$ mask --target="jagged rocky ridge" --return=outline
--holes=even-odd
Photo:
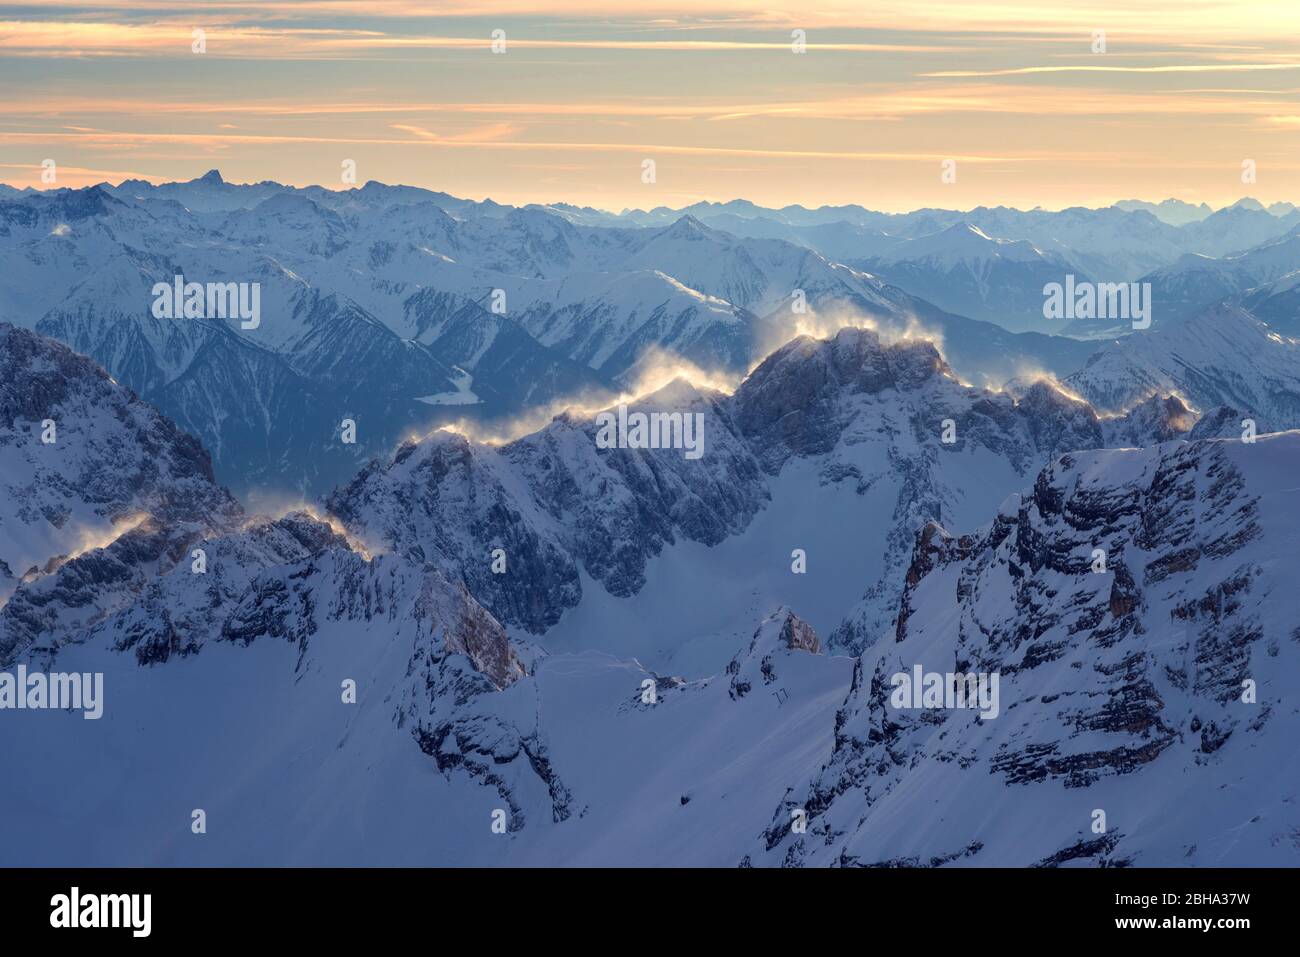
[[[1041,471],[1027,496],[1011,496],[990,525],[958,537],[930,523],[917,536],[893,633],[864,651],[855,668],[852,688],[836,718],[834,753],[820,773],[781,804],[751,861],[794,865],[931,866],[962,862],[985,865],[1294,863],[1299,777],[1290,758],[1298,715],[1290,690],[1300,669],[1296,640],[1300,606],[1289,548],[1298,527],[1291,476],[1300,456],[1300,433],[1285,433],[1251,443],[1229,440],[1173,442],[1155,448],[1063,454]],[[973,710],[897,708],[890,676],[918,666],[931,673],[1000,673],[1000,714],[987,720]],[[811,822],[805,835],[789,832],[790,807],[805,808]],[[1109,815],[1105,832],[1093,830],[1094,808]],[[1248,679],[1258,697],[1245,700]]]
[[[419,561],[434,562],[450,579],[459,579],[504,622],[541,634],[582,599],[584,574],[618,598],[633,595],[644,585],[649,561],[680,539],[710,545],[743,533],[771,498],[773,482],[795,460],[813,464],[817,482],[864,494],[878,488],[891,490],[893,513],[888,521],[863,530],[863,548],[884,554],[888,580],[880,595],[886,603],[897,592],[898,565],[921,522],[977,514],[1024,484],[1049,453],[1165,439],[1190,429],[1196,417],[1178,401],[1151,400],[1122,417],[1103,419],[1088,405],[1041,380],[1017,395],[976,389],[961,383],[931,343],[919,339],[888,342],[869,329],[843,329],[828,340],[799,337],[767,357],[731,395],[693,387],[682,379],[628,408],[702,415],[706,450],[699,459],[687,459],[681,449],[598,449],[594,414],[565,412],[539,431],[496,447],[445,431],[402,445],[388,461],[374,461],[325,501],[328,511],[361,538]],[[860,627],[856,636],[844,632],[831,644],[859,650],[867,636]],[[492,555],[504,550],[507,570],[494,572]],[[953,423],[955,442],[942,442],[946,420]]]
[[[391,555],[374,557],[326,522],[300,510],[276,519],[245,515],[240,505],[214,481],[209,460],[201,446],[87,359],[37,334],[3,325],[0,329],[0,450],[0,474],[11,509],[0,516],[0,543],[14,565],[36,562],[19,580],[12,577],[0,615],[0,668],[23,662],[51,671],[81,647],[107,650],[147,667],[197,655],[211,642],[244,645],[278,638],[296,648],[298,669],[309,668],[316,634],[339,627],[372,629],[410,658],[392,692],[400,693],[392,717],[445,773],[464,772],[495,787],[513,803],[514,760],[531,781],[544,761],[544,748],[490,710],[476,712],[475,698],[505,688],[524,675],[524,667],[501,625],[465,591],[432,568]],[[42,421],[56,422],[55,442],[41,443]],[[72,522],[80,522],[101,539],[88,542]],[[512,826],[523,826],[522,808]]]
[[[89,355],[206,443],[222,481],[242,493],[255,488],[314,495],[347,479],[366,458],[431,425],[463,417],[498,420],[580,395],[609,395],[637,379],[647,360],[664,352],[712,370],[740,372],[808,318],[791,309],[796,289],[812,313],[851,314],[901,328],[918,321],[943,333],[955,366],[1006,378],[1010,366],[1027,363],[1063,374],[1080,366],[1091,346],[1042,334],[1015,336],[994,325],[951,315],[873,277],[788,240],[737,237],[687,216],[654,228],[577,225],[552,210],[460,201],[438,193],[377,184],[346,191],[227,184],[215,171],[193,182],[10,193],[0,199],[0,319],[46,333]],[[180,276],[193,283],[258,283],[261,321],[247,329],[238,318],[157,319],[152,313],[154,285]],[[339,441],[344,418],[357,422],[356,444]]]
[[[210,457],[198,442],[113,380],[94,362],[45,337],[0,322],[0,560],[0,600],[7,599],[21,582],[49,574],[68,558],[151,519],[171,530],[188,529],[195,533],[218,529],[242,514],[239,504],[214,481]]]
[[[1189,404],[1207,413],[1220,406],[1240,411],[1235,434],[1241,435],[1240,418],[1253,418],[1258,434],[1300,427],[1300,340],[1288,339],[1237,306],[1220,305],[1205,310],[1180,323],[1157,324],[1146,334],[1132,335],[1103,345],[1084,367],[1063,381],[1102,411],[1124,410],[1151,396],[1177,393]]]
[[[31,825],[5,843],[0,860],[17,863],[361,863],[1043,864],[1284,862],[1295,857],[1295,712],[1284,695],[1296,673],[1300,602],[1291,555],[1300,520],[1291,504],[1300,437],[1290,433],[1248,443],[1208,441],[1058,456],[982,530],[956,537],[931,522],[909,544],[890,630],[854,660],[821,653],[822,640],[787,607],[770,614],[718,673],[690,681],[602,653],[551,655],[513,646],[500,622],[427,555],[396,547],[371,556],[372,537],[299,511],[275,519],[244,515],[212,481],[165,472],[158,496],[175,521],[152,518],[20,585],[0,616],[0,637],[28,623],[6,662],[107,673],[109,719],[89,733],[77,714],[8,712],[0,725],[10,770],[8,797]],[[986,460],[1032,462],[1036,450],[1149,427],[1178,432],[1189,416],[1177,401],[1146,402],[1123,427],[1043,383],[1001,394],[970,391],[949,375],[932,347],[849,329],[828,342],[797,340],[734,397],[674,386],[659,401],[727,418],[718,470],[692,476],[687,460],[625,451],[617,468],[602,463],[584,419],[567,415],[511,452],[447,437],[410,447],[405,462],[453,463],[437,476],[448,516],[495,513],[474,494],[506,495],[537,528],[555,531],[520,485],[512,456],[553,477],[550,493],[564,515],[566,487],[598,488],[606,496],[577,519],[593,528],[615,516],[636,536],[639,502],[681,502],[664,535],[723,535],[744,508],[742,463],[769,478],[802,463],[817,480],[853,488],[889,481],[893,465],[918,457],[924,473],[910,488],[939,489]],[[932,670],[1000,669],[1001,714],[881,711],[882,676],[918,663]],[[88,393],[109,407],[135,400],[89,366],[69,366],[61,407]],[[222,840],[178,841],[176,824],[201,800]],[[165,449],[170,424],[156,416],[145,435],[122,431],[120,444]],[[925,432],[938,410],[957,422],[958,442],[946,447]],[[75,429],[65,435],[69,454],[102,435]],[[1243,675],[1258,682],[1257,703],[1239,702]],[[1092,833],[1090,811],[1107,810],[1109,831]],[[808,833],[789,831],[794,809],[807,812]],[[71,508],[98,487],[72,485]],[[1096,547],[1106,549],[1106,573],[1091,570]],[[0,456],[0,476],[29,459]],[[356,704],[339,697],[346,680],[356,681]],[[194,571],[193,549],[203,548],[207,570]],[[94,801],[73,785],[95,780]],[[37,348],[22,367],[43,368]],[[501,810],[505,834],[488,829]],[[491,467],[495,487],[473,471]]]

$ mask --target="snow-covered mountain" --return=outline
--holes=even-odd
[[[680,209],[626,210],[618,215],[560,205],[546,208],[576,224],[663,226],[688,213],[707,225],[741,235],[779,238],[810,247],[840,262],[854,262],[886,254],[901,241],[936,235],[965,222],[989,236],[1027,241],[1045,253],[1061,255],[1077,272],[1107,282],[1130,281],[1172,263],[1185,254],[1221,257],[1244,251],[1285,234],[1300,224],[1300,215],[1292,204],[1276,203],[1268,208],[1249,198],[1218,210],[1170,199],[1159,204],[1126,200],[1098,210],[1076,207],[1058,210],[981,207],[965,211],[927,208],[904,213],[882,213],[854,205],[808,209],[797,205],[770,210],[742,200],[725,203],[699,203]]]
[[[1193,204],[1173,198],[1169,198],[1158,203],[1138,200],[1127,200],[1114,203],[1116,207],[1127,211],[1146,210],[1158,219],[1173,226],[1179,226],[1203,220],[1213,212],[1212,208],[1206,203]]]
[[[198,532],[222,527],[241,513],[238,503],[214,482],[210,457],[198,442],[113,380],[96,363],[45,337],[0,322],[0,602],[8,599],[20,583],[45,577],[76,556],[105,545],[148,520]],[[5,655],[5,639],[0,631],[0,659]]]
[[[1300,341],[1280,335],[1239,307],[1219,305],[1177,325],[1153,325],[1152,329],[1104,344],[1082,369],[1066,378],[1065,383],[1103,411],[1124,410],[1153,395],[1176,393],[1202,412],[1224,405],[1239,412],[1238,435],[1242,418],[1254,418],[1258,433],[1300,427]]]
[[[0,194],[0,668],[104,674],[103,713],[0,707],[0,819],[24,821],[0,843],[0,864],[332,864],[849,866],[1293,864],[1298,858],[1296,715],[1286,691],[1300,673],[1296,541],[1300,414],[1295,207],[1242,202],[1217,212],[1171,201],[1100,209],[875,212],[856,206],[766,209],[744,200],[614,214],[560,204],[519,208],[375,182],[353,190],[229,184],[216,171],[190,182]],[[1153,282],[1152,328],[1100,343],[1037,331],[1043,284],[1074,277]],[[180,274],[195,282],[257,283],[261,319],[155,317],[152,288]],[[983,675],[993,698],[976,708],[899,704],[894,679],[919,673]],[[640,415],[656,443],[628,441]]]
[[[632,405],[704,414],[704,455],[690,460],[678,449],[598,449],[589,418],[568,412],[540,432],[496,448],[443,432],[405,446],[330,499],[345,521],[294,509],[276,517],[246,515],[212,479],[200,448],[87,360],[26,330],[4,329],[0,366],[19,387],[6,395],[0,481],[10,483],[42,453],[29,439],[36,416],[57,418],[67,463],[100,457],[100,472],[48,470],[40,489],[67,474],[67,509],[107,503],[146,511],[139,523],[63,556],[16,589],[0,613],[0,666],[104,674],[102,718],[36,709],[4,712],[0,733],[7,771],[0,807],[27,822],[0,845],[3,864],[786,864],[1283,863],[1294,859],[1295,717],[1283,694],[1296,671],[1293,476],[1300,459],[1300,433],[1056,454],[1130,435],[1146,442],[1183,431],[1194,416],[1174,398],[1143,403],[1124,420],[1107,419],[1046,381],[1014,383],[998,394],[961,385],[931,345],[847,328],[825,342],[802,336],[769,357],[731,395],[678,383]],[[833,616],[838,575],[861,587],[888,574],[881,559],[869,575],[853,557],[906,530],[889,630],[846,657],[808,619]],[[998,717],[957,710],[898,712],[889,706],[889,675],[915,667],[998,672]],[[543,619],[552,604],[563,614],[536,642],[503,626],[489,609]],[[55,519],[7,522],[0,546],[30,540]],[[691,647],[714,611],[733,618],[708,646]],[[765,567],[811,609],[803,615],[781,600]],[[75,425],[86,409],[110,410],[89,429]],[[507,563],[494,583],[491,548],[500,543]],[[142,460],[158,467],[152,485],[135,480]],[[805,550],[806,574],[791,573],[792,548]],[[1093,833],[1095,808],[1107,812],[1106,832]],[[1258,697],[1239,700],[1248,677]]]
[[[620,763],[658,757],[658,804],[668,789],[675,809],[697,798],[708,805],[719,788],[767,803],[778,798],[789,766],[810,774],[826,749],[788,751],[778,730],[807,734],[826,727],[847,680],[850,662],[820,657],[816,636],[787,611],[772,615],[717,679],[691,683],[649,674],[635,662],[590,655],[545,656],[513,648],[505,631],[461,584],[407,555],[371,553],[363,543],[312,515],[246,516],[212,481],[165,473],[190,494],[181,503],[145,496],[137,503],[158,513],[21,584],[0,615],[0,665],[104,674],[100,720],[86,723],[78,713],[6,710],[0,733],[8,765],[2,806],[28,808],[32,826],[0,853],[3,863],[182,862],[575,862],[603,846],[604,860],[630,862],[662,841],[665,821],[613,844],[595,839],[639,801],[655,800]],[[68,428],[59,440],[78,462],[110,442],[127,465],[150,451],[168,465],[175,429],[85,359],[28,331],[5,329],[5,368],[31,408],[14,406],[9,448],[34,416],[71,414],[93,400],[113,418],[141,420],[135,430]],[[682,845],[695,863],[720,862],[753,831],[743,814],[726,825],[727,842]],[[567,846],[555,826],[582,821],[594,840]],[[691,723],[709,728],[689,755],[672,742]],[[668,728],[649,720],[652,706],[680,700]],[[91,799],[63,801],[87,775],[97,783]],[[189,830],[195,806],[204,813],[210,842]],[[105,490],[130,470],[106,458]],[[0,475],[8,482],[26,458],[4,455]],[[749,758],[719,772],[715,756],[724,753]],[[77,486],[68,493],[93,501],[97,487]],[[720,826],[711,818],[695,824],[699,837]],[[659,686],[646,703],[645,681]],[[15,526],[0,527],[6,546]]]
[[[878,228],[847,221],[837,221],[802,224],[774,218],[770,215],[746,216],[730,211],[697,210],[690,213],[707,226],[741,237],[764,239],[778,239],[811,249],[834,261],[850,263],[881,253],[905,241],[905,237],[891,235]]]
[[[782,798],[746,860],[752,864],[925,866],[1290,865],[1297,859],[1295,802],[1300,779],[1293,757],[1298,718],[1289,690],[1300,670],[1295,626],[1300,614],[1291,544],[1300,530],[1293,501],[1300,434],[1286,433],[1250,442],[1219,440],[1060,456],[1041,472],[1026,495],[1009,497],[990,524],[960,537],[931,524],[917,537],[893,634],[875,644],[857,661],[851,690],[836,716],[833,755],[811,781]],[[916,707],[894,677],[920,672],[998,675],[996,713],[960,707]],[[792,833],[791,812],[806,813],[806,833]]]
[[[734,648],[737,621],[765,614],[774,604],[806,604],[812,625],[828,633],[861,596],[862,581],[876,581],[876,602],[896,596],[901,565],[916,529],[929,519],[975,524],[1055,452],[1159,440],[1187,432],[1196,419],[1181,403],[1152,401],[1126,417],[1102,419],[1089,405],[1042,380],[1017,395],[962,384],[928,340],[888,342],[869,330],[843,329],[827,341],[802,336],[773,353],[729,395],[679,380],[657,393],[628,400],[628,410],[700,416],[705,451],[695,460],[678,448],[599,448],[595,414],[568,411],[537,432],[496,447],[447,431],[404,445],[388,460],[373,462],[326,500],[327,510],[359,538],[417,561],[434,563],[450,579],[460,579],[502,621],[554,648],[591,647],[594,634],[609,633],[605,650],[637,655],[644,664],[701,671],[720,665]],[[875,621],[865,619],[852,635],[836,632],[839,646],[857,650],[874,635]],[[795,548],[823,570],[815,577],[791,571]],[[677,621],[691,641],[670,641],[663,625]],[[844,522],[824,523],[824,514],[842,514]],[[493,565],[497,549],[505,556],[505,569]]]
[[[362,462],[435,425],[465,419],[501,425],[522,414],[618,392],[666,355],[728,377],[738,376],[800,331],[864,324],[941,339],[946,360],[966,380],[993,385],[1032,367],[1063,376],[1081,365],[1092,347],[1037,330],[1020,336],[953,311],[957,305],[1006,325],[1009,312],[1029,316],[1032,287],[1101,249],[1142,259],[1160,244],[1109,219],[1143,214],[1099,211],[1040,215],[1014,211],[922,212],[899,218],[852,208],[778,211],[779,229],[767,229],[771,212],[742,202],[643,217],[598,215],[561,206],[516,208],[379,183],[344,191],[226,183],[216,171],[188,183],[103,185],[80,190],[12,191],[0,200],[0,318],[59,338],[102,362],[110,372],[206,442],[219,477],[240,492],[319,493],[346,479]],[[181,275],[191,282],[258,284],[262,315],[253,328],[232,318],[161,319],[152,314],[154,285]],[[905,289],[853,266],[887,254]],[[340,441],[345,418],[356,423],[355,443]],[[1070,234],[1077,224],[1078,248],[1051,237]],[[1165,236],[1171,261],[1182,248]],[[998,295],[1017,301],[999,308]]]
[[[1042,251],[1029,241],[992,238],[972,223],[963,221],[932,235],[906,240],[853,264],[951,312],[990,322],[1012,331],[1060,332],[1064,323],[1043,318],[1044,285],[1065,282],[1065,275],[1077,272],[1071,263],[1059,253]],[[1075,275],[1078,281],[1088,281],[1087,275]]]
[[[1261,284],[1247,291],[1238,298],[1240,305],[1280,334],[1294,338],[1300,336],[1300,267],[1274,280]]]
[[[1184,229],[1190,247],[1188,251],[1223,257],[1248,250],[1289,233],[1300,225],[1300,211],[1283,203],[1276,211],[1264,207],[1256,200],[1245,198],[1233,204],[1218,210],[1204,219],[1187,225]]]
[[[1244,306],[1280,333],[1293,336],[1300,327],[1283,294],[1294,284],[1294,275],[1300,271],[1300,229],[1293,230],[1239,253],[1218,258],[1190,253],[1173,263],[1142,278],[1151,284],[1151,299],[1155,313],[1153,321],[1179,323],[1223,302]]]
[[[271,758],[278,743],[300,752],[309,709],[260,733],[230,732],[258,710],[253,699],[230,697],[208,708],[223,679],[208,667],[227,650],[276,644],[270,658],[289,650],[282,691],[315,686],[314,673],[325,667],[334,703],[349,680],[363,697],[379,681],[393,705],[383,710],[387,738],[361,734],[365,753],[385,742],[474,789],[487,786],[512,812],[511,829],[521,828],[532,799],[557,785],[545,771],[545,747],[521,732],[509,716],[473,703],[523,678],[524,667],[500,625],[459,585],[433,569],[395,556],[375,556],[330,523],[298,510],[280,517],[250,516],[214,481],[203,449],[87,359],[48,339],[6,325],[0,332],[0,366],[4,371],[1,476],[11,500],[31,506],[6,513],[0,523],[0,548],[13,560],[51,557],[23,576],[0,609],[0,667],[59,668],[87,658],[90,672],[109,672],[102,703],[105,736],[84,736],[62,711],[6,714],[0,734],[13,765],[4,796],[6,810],[40,774],[20,782],[20,766],[56,752],[68,756],[71,774],[93,774],[122,753],[136,753],[135,772],[122,778],[98,775],[96,797],[140,807],[175,791],[177,770],[187,765],[230,776],[236,763]],[[36,816],[65,823],[73,835],[109,810],[97,799],[74,810],[41,800]],[[240,692],[275,686],[279,677],[264,657],[244,653],[236,666],[253,665]],[[170,841],[150,828],[164,817],[147,813],[130,825],[147,857]],[[208,734],[227,740],[198,763],[175,760],[172,747],[192,748]],[[340,678],[327,666],[339,636],[356,656]],[[56,440],[45,444],[35,438],[47,418],[58,424]],[[53,858],[76,859],[76,836],[61,848],[48,848]],[[28,851],[5,851],[5,862],[27,859]],[[130,510],[125,529],[111,521]],[[150,745],[142,748],[141,729],[149,729]]]

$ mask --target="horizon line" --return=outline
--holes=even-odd
[[[613,216],[656,213],[660,211],[677,212],[699,206],[727,206],[740,203],[768,211],[800,210],[815,212],[855,207],[866,212],[887,216],[905,216],[930,210],[946,212],[974,212],[981,209],[1005,209],[1017,212],[1061,212],[1071,209],[1101,210],[1118,207],[1122,203],[1142,203],[1158,206],[1168,203],[1180,204],[1195,209],[1205,208],[1214,213],[1253,202],[1266,213],[1271,207],[1289,205],[1300,210],[1300,202],[1282,200],[1266,203],[1249,195],[1217,207],[1205,201],[1195,202],[1171,195],[1160,199],[1143,199],[1133,196],[1115,200],[1105,205],[1069,204],[1057,207],[1038,205],[1027,208],[1005,204],[981,204],[970,207],[921,206],[894,212],[874,209],[856,202],[807,206],[798,203],[781,206],[764,206],[743,196],[722,200],[702,200],[682,206],[625,207],[617,211],[609,208],[576,203],[566,200],[534,201],[521,205],[494,200],[488,195],[479,200],[428,187],[370,179],[362,186],[332,187],[319,182],[301,186],[270,179],[247,182],[231,182],[215,167],[188,180],[168,179],[140,174],[126,176],[115,184],[108,180],[82,186],[60,186],[56,184],[17,184],[0,177],[0,185],[24,194],[75,192],[105,187],[117,189],[130,182],[143,182],[154,188],[172,185],[187,185],[207,181],[233,187],[276,186],[284,189],[301,191],[316,189],[339,194],[355,193],[370,186],[410,189],[430,193],[440,193],[453,199],[480,204],[492,204],[513,209],[569,207],[578,210],[588,210]],[[42,169],[38,164],[21,168]],[[215,173],[215,181],[209,179]]]

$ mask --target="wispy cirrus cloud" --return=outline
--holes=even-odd
[[[286,145],[405,146],[464,148],[482,147],[495,150],[556,151],[581,153],[620,152],[636,154],[812,158],[847,161],[877,160],[936,161],[954,158],[971,165],[1034,161],[1031,155],[960,154],[874,151],[847,151],[769,148],[751,148],[722,145],[689,145],[665,143],[578,141],[510,140],[494,138],[499,131],[492,127],[485,139],[474,132],[446,135],[407,124],[395,124],[390,128],[409,135],[405,137],[370,137],[319,135],[142,132],[84,129],[36,133],[0,131],[0,143],[18,144],[28,141],[58,140],[75,141],[94,148],[99,145],[114,147],[125,144],[189,144],[227,147],[236,144]]]
[[[219,159],[226,177],[327,183],[346,157],[371,177],[508,200],[565,200],[596,205],[657,205],[687,198],[744,196],[773,204],[865,202],[883,206],[1077,203],[1176,193],[1222,203],[1242,195],[1241,161],[1256,160],[1260,198],[1295,198],[1300,186],[1292,171],[1300,140],[1293,103],[1300,60],[1300,6],[1292,2],[1123,2],[1103,0],[1076,10],[1042,0],[943,0],[918,4],[820,0],[813,10],[791,0],[602,1],[452,0],[435,5],[395,0],[356,5],[352,0],[214,0],[198,5],[151,0],[31,0],[0,6],[0,78],[8,94],[0,135],[18,173],[1,175],[23,186],[42,157],[85,170],[114,164],[103,157],[119,153],[154,178],[189,178]],[[653,189],[640,181],[640,164],[649,157],[660,163]],[[959,164],[956,182],[941,181],[938,166],[948,159]],[[205,30],[206,53],[192,53],[193,29]],[[508,37],[504,56],[489,51],[497,29]],[[1105,31],[1107,53],[1092,53],[1094,32]],[[796,29],[807,39],[802,56],[790,46]]]
[[[290,26],[258,27],[236,22],[187,17],[183,21],[135,22],[0,20],[0,55],[122,56],[189,56],[195,28],[203,30],[207,55],[293,59],[425,51],[490,51],[491,36],[401,35],[380,30]],[[525,34],[508,40],[510,47],[521,50],[712,52],[789,52],[791,40],[654,38],[650,39],[609,38],[575,39],[532,37]],[[957,45],[813,40],[808,49],[819,52],[881,53],[953,53],[963,48]]]
[[[1272,99],[1296,97],[1296,89],[1156,89],[1135,91],[1118,98],[1109,90],[1058,86],[1025,86],[1006,83],[969,84],[949,83],[862,92],[854,90],[819,98],[760,101],[656,101],[648,98],[568,101],[507,100],[466,102],[396,101],[335,101],[316,98],[289,102],[251,102],[226,98],[170,100],[100,96],[89,90],[79,96],[39,97],[6,104],[6,112],[10,117],[57,118],[67,116],[185,116],[203,114],[241,114],[249,117],[286,118],[325,116],[370,117],[436,115],[443,117],[505,116],[526,118],[553,117],[607,117],[656,118],[685,122],[700,120],[723,122],[742,119],[892,119],[921,114],[993,113],[1038,115],[1050,110],[1060,116],[1165,112],[1196,114],[1276,113],[1277,103]]]
[[[812,8],[797,0],[666,0],[621,0],[615,7],[605,0],[443,0],[435,6],[416,0],[371,0],[361,8],[351,0],[206,0],[200,9],[210,14],[306,18],[364,16],[373,19],[418,20],[544,17],[682,28],[711,27],[771,29],[779,25],[927,31],[989,31],[1062,34],[1105,27],[1134,36],[1229,38],[1243,36],[1269,37],[1300,21],[1300,14],[1289,0],[1194,0],[1148,0],[1139,6],[1123,0],[1100,0],[1078,7],[1035,0],[974,0],[930,0],[925,4],[864,4],[857,0],[821,0]],[[184,6],[168,0],[29,0],[21,4],[1,6],[57,12],[105,11],[121,14],[193,14]]]
[[[993,77],[1065,73],[1118,73],[1141,74],[1180,73],[1218,73],[1264,71],[1289,71],[1300,70],[1300,61],[1294,62],[1185,64],[1140,65],[1080,64],[1031,66],[992,70],[938,71],[920,74],[928,78],[984,77]]]

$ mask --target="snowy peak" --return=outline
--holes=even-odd
[[[600,417],[591,412],[562,414],[541,430],[496,447],[444,432],[402,447],[388,464],[375,463],[327,499],[328,509],[362,537],[441,568],[449,578],[462,579],[499,619],[538,634],[556,623],[564,610],[582,597],[581,568],[615,597],[633,594],[644,584],[647,561],[680,537],[711,545],[743,529],[767,497],[758,465],[730,415],[725,396],[679,381],[652,395],[627,400]],[[627,423],[644,430],[651,414],[666,415],[666,432],[654,425],[644,442],[635,441]]]
[[[1150,331],[1105,344],[1089,360],[1083,369],[1066,378],[1066,385],[1081,394],[1103,411],[1124,411],[1155,394],[1178,394],[1199,411],[1227,405],[1256,420],[1259,433],[1300,426],[1300,342],[1279,335],[1240,307],[1222,304],[1206,309],[1180,325],[1155,325]]]
[[[0,236],[8,233],[4,228],[5,220],[19,228],[34,226],[30,213],[35,213],[41,224],[74,224],[119,213],[127,213],[126,204],[101,187],[93,186],[77,190],[61,189],[48,192],[37,192],[22,198],[22,206],[14,206],[7,209],[0,205]]]
[[[1212,208],[1204,202],[1194,205],[1181,200],[1170,198],[1157,203],[1135,200],[1128,200],[1115,203],[1116,207],[1127,211],[1146,210],[1162,222],[1175,226],[1179,226],[1204,219],[1213,212]]]
[[[51,339],[0,322],[0,479],[4,505],[0,509],[0,597],[7,597],[27,571],[110,542],[148,517],[163,522],[217,529],[241,516],[241,509],[227,491],[214,483],[210,458],[200,444],[108,376],[97,364]]]
[[[1086,351],[1071,341],[1007,336],[938,309],[784,235],[737,237],[688,212],[667,213],[651,227],[629,229],[624,221],[581,226],[544,208],[477,203],[415,188],[372,183],[352,190],[227,183],[216,171],[188,182],[153,185],[132,180],[113,188],[18,194],[0,204],[0,242],[8,269],[0,283],[0,310],[87,353],[208,445],[221,478],[238,491],[274,483],[280,492],[322,492],[350,476],[361,462],[409,435],[461,417],[503,422],[574,396],[629,388],[663,353],[732,377],[796,332],[804,314],[831,325],[842,314],[902,330],[917,317],[942,329],[953,365],[969,377],[1025,357],[1057,372],[1075,369]],[[152,288],[178,275],[199,283],[246,283],[260,290],[260,322],[253,328],[220,316],[179,322],[151,317]],[[354,447],[341,448],[333,435],[344,418],[364,423]],[[981,222],[975,241],[1008,251]],[[749,207],[729,204],[724,215],[734,217]]]
[[[875,397],[892,392],[909,393],[938,377],[951,377],[950,369],[929,340],[902,341],[886,346],[879,335],[871,330],[845,328],[825,342],[801,335],[770,355],[739,385],[733,400],[738,425],[752,440],[770,471],[777,471],[789,455],[814,455],[831,451],[856,410],[845,401],[854,396]]]
[[[1114,419],[1103,419],[1103,427],[1108,429],[1107,448],[1139,447],[1150,444],[1158,444],[1180,437],[1203,437],[1192,432],[1201,423],[1196,412],[1178,395],[1153,396],[1129,410],[1124,416]]]
[[[967,266],[991,259],[1005,259],[1011,261],[1060,261],[1055,257],[1049,258],[1028,241],[993,238],[977,225],[968,221],[961,221],[935,234],[907,240],[896,245],[878,258],[880,262],[925,261],[951,267],[962,264]]]
[[[917,296],[950,311],[994,323],[1008,330],[1048,332],[1042,312],[1042,289],[1046,283],[1063,281],[1065,274],[1082,272],[1058,251],[1045,251],[1029,240],[994,238],[986,226],[962,219],[937,231],[902,241],[856,264]]]
[[[1282,499],[1300,460],[1300,432],[1247,442],[1214,441],[1063,455],[1040,473],[1029,496],[1008,501],[993,521],[971,535],[952,536],[933,523],[919,533],[906,576],[896,634],[865,651],[838,721],[834,754],[810,786],[777,808],[760,848],[763,859],[798,864],[942,864],[959,860],[986,866],[1057,866],[1068,861],[1149,865],[1285,861],[1291,781],[1260,777],[1247,794],[1228,784],[1260,761],[1284,760],[1298,723],[1284,701],[1299,657],[1292,634],[1300,603],[1284,556],[1298,520]],[[909,690],[913,674],[970,676],[969,697],[925,701]],[[916,793],[936,795],[932,827],[921,840],[913,826]],[[1104,808],[1110,824],[1100,840],[1081,808]],[[789,806],[808,809],[807,837],[790,833]]]
[[[878,333],[870,329],[849,327],[840,330],[827,340],[818,340],[808,336],[799,336],[767,357],[743,383],[737,394],[759,394],[787,387],[797,378],[805,383],[805,393],[843,390],[876,394],[888,389],[902,390],[915,388],[935,376],[955,377],[931,341],[924,339],[902,340],[887,344]]]
[[[415,561],[432,563],[451,580],[462,580],[498,619],[534,634],[546,633],[585,598],[584,575],[615,599],[635,596],[647,582],[651,564],[664,549],[691,542],[712,546],[745,532],[771,499],[787,467],[816,476],[818,484],[861,496],[876,487],[894,511],[869,549],[905,550],[915,524],[993,494],[991,505],[1018,488],[1047,453],[1102,446],[1112,433],[1149,441],[1143,430],[1167,427],[1154,408],[1146,417],[1105,424],[1087,403],[1046,384],[1031,387],[1019,400],[963,385],[953,376],[931,341],[908,339],[888,343],[875,331],[845,327],[828,340],[798,337],[769,356],[730,395],[680,378],[657,391],[596,410],[569,409],[538,431],[495,446],[447,430],[401,446],[389,460],[373,462],[325,501],[330,512],[360,538]],[[650,429],[666,441],[634,443],[628,423],[657,414],[663,419]],[[978,496],[961,486],[972,469],[986,475]],[[881,595],[890,592],[898,567],[891,557]],[[875,633],[865,625],[849,646]]]
[[[708,227],[693,215],[688,214],[682,216],[671,225],[662,230],[659,235],[666,240],[701,241],[721,235]]]

